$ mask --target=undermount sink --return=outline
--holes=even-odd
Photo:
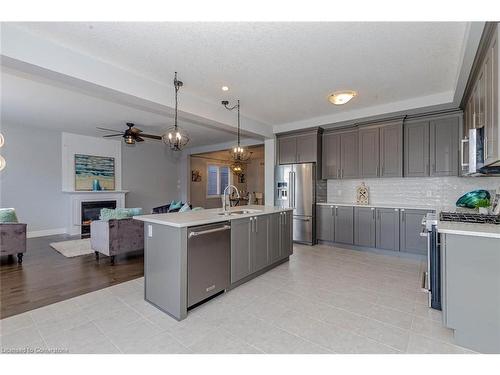
[[[218,213],[218,215],[225,216],[238,215],[251,214],[263,212],[260,210],[253,210],[250,209],[246,210],[230,211]]]

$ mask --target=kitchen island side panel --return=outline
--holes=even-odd
[[[455,329],[455,340],[457,344],[484,353],[500,353],[500,239],[449,234],[445,234],[441,240],[445,242],[444,273],[445,279],[443,285],[445,292],[444,298],[446,319],[445,321],[448,326]]]
[[[145,231],[144,267],[145,275],[145,299],[178,320],[184,319],[187,315],[187,228],[177,228],[164,225],[149,223],[145,223],[144,229]]]

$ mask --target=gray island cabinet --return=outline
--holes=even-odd
[[[222,291],[233,288],[255,277],[288,260],[292,252],[292,209],[284,209],[271,206],[247,206],[230,208],[231,215],[223,215],[222,209],[212,209],[179,213],[143,215],[133,218],[145,222],[144,281],[145,300],[164,312],[179,320],[186,318],[188,309],[192,303],[188,301],[191,280],[198,283],[200,276],[187,273],[189,269],[197,269],[207,277],[207,270],[203,269],[203,262],[196,267],[189,267],[194,259],[190,258],[190,234],[203,226],[213,233],[224,229],[228,236],[218,236],[218,242],[227,237],[227,241],[203,245],[203,241],[196,254],[207,256],[206,251],[212,251],[220,257],[224,253],[219,249],[227,245],[228,249],[226,259],[221,259],[219,265],[227,264],[230,270],[223,266],[228,272],[230,279]],[[216,260],[208,262],[217,265]]]
[[[500,353],[500,226],[492,224],[473,224],[438,222],[438,230],[441,234],[441,265],[442,281],[441,290],[442,295],[443,321],[446,326],[454,330],[454,339],[457,344],[482,353]]]

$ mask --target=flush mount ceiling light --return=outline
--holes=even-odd
[[[236,163],[246,161],[250,159],[251,153],[247,150],[241,147],[240,140],[240,100],[237,100],[237,104],[229,108],[229,101],[224,100],[220,103],[227,109],[231,111],[237,108],[237,145],[230,150],[230,154],[232,158]]]
[[[222,91],[228,91],[229,89],[229,87],[227,86],[223,86],[221,87]]]
[[[334,92],[333,94],[329,95],[328,99],[332,104],[337,105],[342,105],[347,103],[354,97],[358,94],[354,91],[347,90],[349,91],[342,91]]]
[[[174,126],[167,131],[162,137],[163,142],[169,146],[171,150],[176,151],[181,151],[184,146],[189,142],[189,138],[186,132],[185,132],[178,127],[178,93],[179,89],[183,86],[183,82],[177,79],[177,72],[175,72],[174,80],[175,98],[175,109]]]

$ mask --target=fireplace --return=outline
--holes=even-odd
[[[117,204],[116,200],[109,200],[105,201],[85,201],[81,203],[81,233],[82,237],[86,237],[90,236],[90,223],[94,220],[98,220],[99,218],[101,209],[104,208],[115,209]]]

